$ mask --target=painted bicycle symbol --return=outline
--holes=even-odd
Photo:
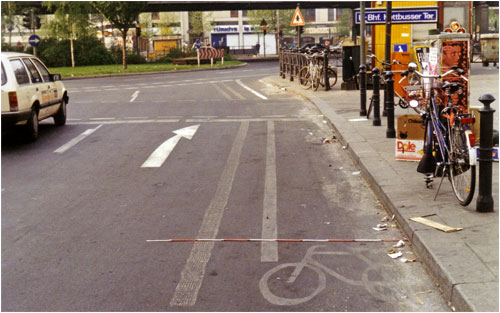
[[[383,276],[381,271],[377,270],[376,265],[361,254],[357,253],[338,251],[325,251],[320,249],[327,246],[321,245],[315,245],[308,249],[302,261],[295,263],[287,263],[281,264],[273,268],[264,274],[259,283],[259,287],[263,296],[272,304],[281,305],[295,305],[309,301],[323,291],[326,286],[326,273],[350,285],[366,288],[369,293],[379,298],[385,294],[379,288],[385,288]],[[357,280],[348,278],[337,271],[322,264],[312,257],[316,255],[344,256],[357,258],[366,264],[361,274],[361,279]],[[276,292],[280,289],[288,289],[290,285],[294,283],[301,273],[303,272],[304,268],[308,268],[317,274],[317,283],[310,294],[302,297],[292,298],[276,295]],[[281,279],[282,275],[283,277],[293,269],[288,279]],[[373,280],[374,276],[383,277],[378,280]],[[281,286],[276,286],[278,282],[283,283]],[[274,286],[270,289],[270,282]],[[273,277],[273,280],[269,280]]]

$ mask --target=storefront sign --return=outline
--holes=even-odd
[[[239,32],[239,28],[238,25],[229,25],[225,26],[217,26],[212,29],[212,33],[235,33]],[[255,29],[255,27],[251,26],[243,26],[243,31],[246,32],[253,32]]]
[[[438,19],[438,8],[430,7],[425,8],[415,8],[397,9],[393,9],[392,14],[392,23],[395,24],[397,23],[402,24],[425,23],[437,23]],[[366,9],[365,16],[365,24],[384,24],[386,21],[386,8],[380,9]],[[360,13],[358,8],[355,14],[356,23],[360,25]]]

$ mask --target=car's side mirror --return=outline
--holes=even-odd
[[[50,81],[60,81],[61,79],[61,75],[59,74],[50,74]]]

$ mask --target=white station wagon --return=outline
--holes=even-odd
[[[59,74],[50,74],[46,66],[37,58],[32,55],[28,54],[13,52],[1,52],[1,94],[2,116],[2,129],[15,125],[25,125],[27,138],[34,141],[38,138],[38,125],[39,121],[52,117],[56,125],[61,126],[66,123],[67,110],[66,106],[69,99],[67,91],[62,82]]]

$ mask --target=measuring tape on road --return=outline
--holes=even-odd
[[[409,241],[405,238],[401,239],[388,238],[390,239],[259,239],[242,238],[238,239],[166,239],[146,240],[146,242],[390,242]]]

